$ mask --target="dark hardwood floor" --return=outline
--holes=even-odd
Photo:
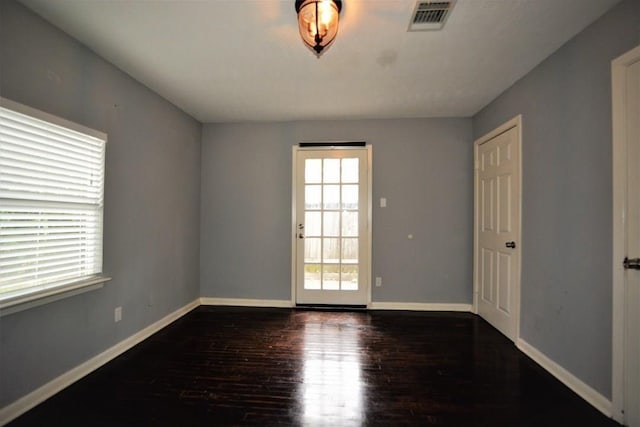
[[[515,348],[513,344],[481,319],[471,314],[375,311],[328,311],[219,307],[202,306],[14,421],[10,426],[152,426],[291,425],[327,426],[400,425],[469,426],[613,426],[617,425],[589,405]]]

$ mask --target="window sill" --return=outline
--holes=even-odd
[[[99,276],[95,276],[83,280],[77,281],[62,285],[23,293],[23,294],[0,296],[0,317],[6,316],[11,314],[49,303],[93,290],[102,288],[105,283],[112,279],[109,277]]]

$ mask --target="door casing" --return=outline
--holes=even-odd
[[[296,285],[297,275],[296,242],[297,238],[297,197],[296,193],[297,177],[297,152],[302,151],[335,150],[343,150],[366,149],[367,153],[367,190],[368,202],[365,208],[368,223],[367,230],[368,243],[366,246],[366,255],[368,259],[368,267],[363,271],[367,284],[367,293],[366,306],[370,307],[371,303],[372,283],[371,281],[372,275],[372,206],[373,201],[372,182],[373,157],[372,151],[372,147],[369,143],[362,147],[357,147],[341,146],[341,142],[335,142],[335,145],[327,145],[327,142],[321,142],[322,146],[312,146],[302,147],[296,144],[292,148],[292,182],[291,192],[292,196],[291,215],[291,288],[291,305],[296,307],[296,295],[297,289]]]

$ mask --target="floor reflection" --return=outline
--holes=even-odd
[[[346,315],[339,318],[323,319],[321,313],[317,313],[318,321],[308,322],[304,325],[303,354],[303,382],[301,386],[303,409],[303,424],[312,426],[325,425],[339,425],[343,426],[360,425],[363,420],[363,397],[364,387],[361,370],[359,318],[351,315]]]

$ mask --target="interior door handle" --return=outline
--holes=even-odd
[[[634,258],[630,259],[626,257],[625,258],[623,262],[623,265],[625,269],[631,269],[640,270],[640,258]]]
[[[516,243],[513,241],[509,242],[506,242],[505,246],[508,248],[512,248],[512,249],[516,248]]]
[[[303,233],[298,233],[298,238],[300,239],[304,239],[304,237]]]

